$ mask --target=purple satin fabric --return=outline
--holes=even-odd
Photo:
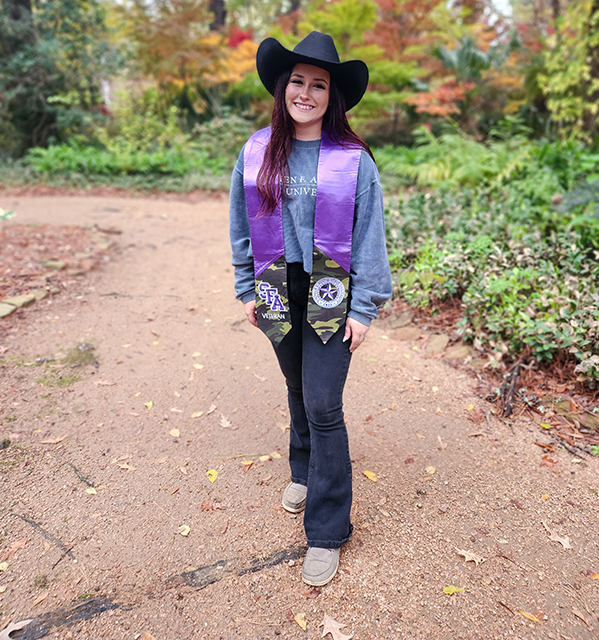
[[[361,147],[342,147],[331,140],[323,131],[318,165],[317,190],[314,231],[314,243],[323,253],[336,262],[349,273],[350,269],[352,237],[357,180],[361,153]]]
[[[282,225],[282,216],[280,203],[272,214],[257,217],[260,207],[260,200],[256,185],[257,176],[263,161],[265,149],[270,137],[271,128],[267,127],[253,134],[246,144],[244,151],[244,187],[249,220],[251,244],[254,258],[254,269],[255,277],[259,276],[272,264],[279,258],[284,255],[284,241]]]
[[[350,273],[352,235],[357,180],[361,153],[361,147],[343,147],[333,142],[323,131],[318,163],[317,180],[317,192],[315,208],[314,243],[319,249]],[[251,242],[254,259],[254,270],[256,278],[285,253],[281,209],[280,203],[272,214],[256,217],[261,206],[256,185],[257,176],[262,163],[265,149],[270,137],[271,128],[267,127],[255,133],[247,142],[244,151],[244,187],[249,218]]]

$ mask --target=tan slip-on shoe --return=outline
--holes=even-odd
[[[307,491],[307,486],[292,482],[286,486],[283,495],[282,504],[285,510],[292,513],[298,513],[304,510],[306,501]]]
[[[309,547],[303,563],[301,573],[303,581],[308,585],[317,587],[322,586],[330,582],[335,575],[338,569],[340,549],[329,549],[325,548]]]

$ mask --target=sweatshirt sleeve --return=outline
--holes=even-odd
[[[234,265],[236,298],[240,300],[245,304],[255,298],[254,262],[250,238],[249,222],[243,181],[243,148],[232,175],[230,191],[229,220],[229,232],[232,251],[232,265]]]
[[[350,279],[351,300],[349,316],[367,325],[378,316],[377,308],[392,296],[392,283],[386,245],[383,196],[376,164],[364,150],[360,162],[357,187],[351,258]]]

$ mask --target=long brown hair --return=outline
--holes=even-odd
[[[270,140],[265,150],[264,159],[257,177],[257,189],[261,200],[259,216],[271,214],[282,199],[283,187],[289,172],[288,160],[292,149],[295,131],[294,122],[286,107],[285,92],[293,69],[289,69],[278,78],[274,93],[274,104],[271,122],[272,127]],[[323,119],[323,129],[333,141],[344,146],[361,147],[374,159],[373,155],[367,143],[352,130],[347,119],[344,97],[331,77],[330,85],[329,104]]]

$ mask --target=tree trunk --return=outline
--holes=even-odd
[[[225,26],[226,19],[226,15],[225,0],[210,0],[209,9],[213,14],[214,16],[213,22],[210,25],[210,31],[218,31]]]

